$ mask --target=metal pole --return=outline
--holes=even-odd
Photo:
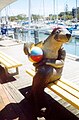
[[[31,0],[29,0],[29,27],[30,29],[31,19]]]
[[[29,19],[29,23],[28,36],[28,42],[30,42],[31,38],[31,33],[30,35],[31,30],[30,32],[31,19],[31,0],[29,0],[29,10],[28,15]]]
[[[76,25],[77,23],[77,0],[76,1]],[[75,40],[75,56],[76,54],[76,38]]]
[[[45,21],[45,7],[44,0],[43,1],[43,13],[44,23]]]
[[[75,40],[75,56],[76,54],[76,38]]]
[[[57,5],[56,3],[57,7],[57,26],[58,24],[58,0],[57,1]]]
[[[77,0],[76,1],[76,24],[77,22]]]
[[[54,12],[54,22],[55,20],[55,0],[53,0],[53,4]]]

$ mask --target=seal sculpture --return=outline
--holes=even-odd
[[[26,95],[30,100],[34,101],[35,109],[38,114],[38,111],[44,106],[42,106],[45,100],[44,91],[44,90],[47,86],[48,84],[57,80],[60,80],[62,73],[62,69],[63,71],[64,64],[66,53],[66,52],[63,47],[63,44],[67,42],[69,42],[69,41],[71,37],[71,36],[70,32],[66,29],[58,27],[56,28],[54,28],[50,35],[49,35],[47,39],[42,42],[42,41],[36,44],[32,43],[26,44],[28,43],[24,43],[24,53],[29,57],[31,56],[30,51],[32,48],[36,46],[41,48],[43,52],[43,56],[42,59],[41,58],[39,62],[33,62],[33,64],[35,67],[36,72],[34,77],[33,78],[32,88],[30,92]]]

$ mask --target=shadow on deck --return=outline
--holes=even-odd
[[[19,90],[14,88],[12,84],[12,81],[16,81],[17,80],[13,77],[8,77],[5,75],[5,71],[4,71],[3,67],[0,66],[0,82],[2,86],[5,90],[2,90],[4,91],[0,93],[3,94],[5,94],[5,97],[1,97],[1,94],[0,96],[0,105],[1,107],[4,102],[4,106],[3,109],[0,108],[1,109],[0,114],[0,120],[37,120],[37,114],[36,114],[34,109],[35,107],[33,101],[30,102],[30,101],[26,99],[25,94],[25,93],[30,91],[31,90],[31,86],[30,86],[20,89]],[[45,97],[46,101],[43,102],[43,106],[47,108],[46,113],[45,111],[45,116],[43,116],[47,119],[45,120],[79,120],[79,118],[78,118],[65,108],[52,98],[52,97],[45,93]],[[16,98],[21,95],[25,96],[24,97],[24,99],[23,99],[19,102],[17,102]],[[8,94],[4,93],[6,89],[7,93]],[[42,101],[39,101],[39,106],[41,102]],[[38,115],[39,116],[40,116],[39,112]],[[7,97],[7,101],[6,99]],[[8,84],[9,83],[11,84]]]
[[[35,113],[33,101],[31,104],[25,97],[21,102],[17,103],[10,103],[5,106],[0,112],[0,120],[37,120],[36,117],[37,115]],[[47,109],[45,116],[46,116],[46,120],[78,120],[78,118],[72,114],[72,113],[67,110],[61,105],[53,99],[47,94],[45,92],[46,102],[44,100],[44,104]],[[24,88],[19,90],[22,95],[25,96],[25,93],[29,91],[30,91],[31,87],[31,86]],[[40,105],[40,100],[39,103]]]

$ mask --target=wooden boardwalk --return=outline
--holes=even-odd
[[[22,43],[18,44],[15,44],[14,42],[8,45],[8,42],[6,47],[4,43],[4,45],[2,48],[2,42],[1,40],[1,45],[0,50],[11,56],[20,61],[24,65],[19,68],[19,74],[14,76],[15,77],[8,77],[6,76],[2,67],[0,69],[0,120],[35,120],[34,115],[34,109],[33,107],[25,97],[25,92],[29,91],[31,87],[32,82],[32,78],[25,72],[27,66],[29,68],[33,67],[32,64],[28,60],[27,56],[24,55],[23,50],[23,45]],[[52,92],[47,88],[46,87],[45,91],[50,91],[48,92],[52,95],[51,96],[50,96],[46,94],[46,97],[48,101],[48,105],[50,105],[52,109],[52,120],[54,120],[55,114],[57,117],[58,115],[57,120],[75,120],[79,119],[79,110],[75,109],[75,108],[65,101],[63,100],[54,93]],[[75,61],[67,58],[66,57],[65,64],[63,71],[62,78],[64,78],[70,81],[71,81],[79,86],[79,61]],[[41,120],[45,120],[42,118],[38,119]],[[56,99],[57,101],[57,102],[55,101]],[[51,97],[52,96],[52,99]]]

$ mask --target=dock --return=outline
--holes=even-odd
[[[5,76],[4,72],[3,67],[0,67],[0,120],[34,120],[33,111],[34,113],[33,108],[30,104],[26,99],[25,97],[25,93],[29,91],[31,87],[32,83],[32,77],[27,74],[26,72],[26,68],[31,68],[33,67],[32,62],[29,61],[27,56],[24,54],[23,49],[23,42],[21,41],[14,40],[10,38],[2,38],[4,39],[0,39],[0,51],[1,51],[9,55],[17,60],[19,60],[22,64],[21,68],[20,66],[19,69],[19,73],[20,74],[9,77]],[[46,88],[45,91],[49,91],[51,95],[52,96],[50,96],[46,94],[46,96],[48,100],[51,104],[51,106],[54,110],[52,111],[55,112],[54,114],[58,114],[58,120],[77,120],[79,119],[79,110],[75,108],[65,101],[58,96],[57,95]],[[77,61],[73,59],[66,57],[65,64],[63,69],[62,78],[67,79],[67,80],[72,82],[78,86],[79,86],[79,63],[78,59]],[[36,118],[39,120],[46,120],[43,118]],[[64,117],[65,116],[66,119],[63,119]],[[53,120],[53,115],[52,116],[52,120]],[[53,104],[54,102],[54,106]]]

